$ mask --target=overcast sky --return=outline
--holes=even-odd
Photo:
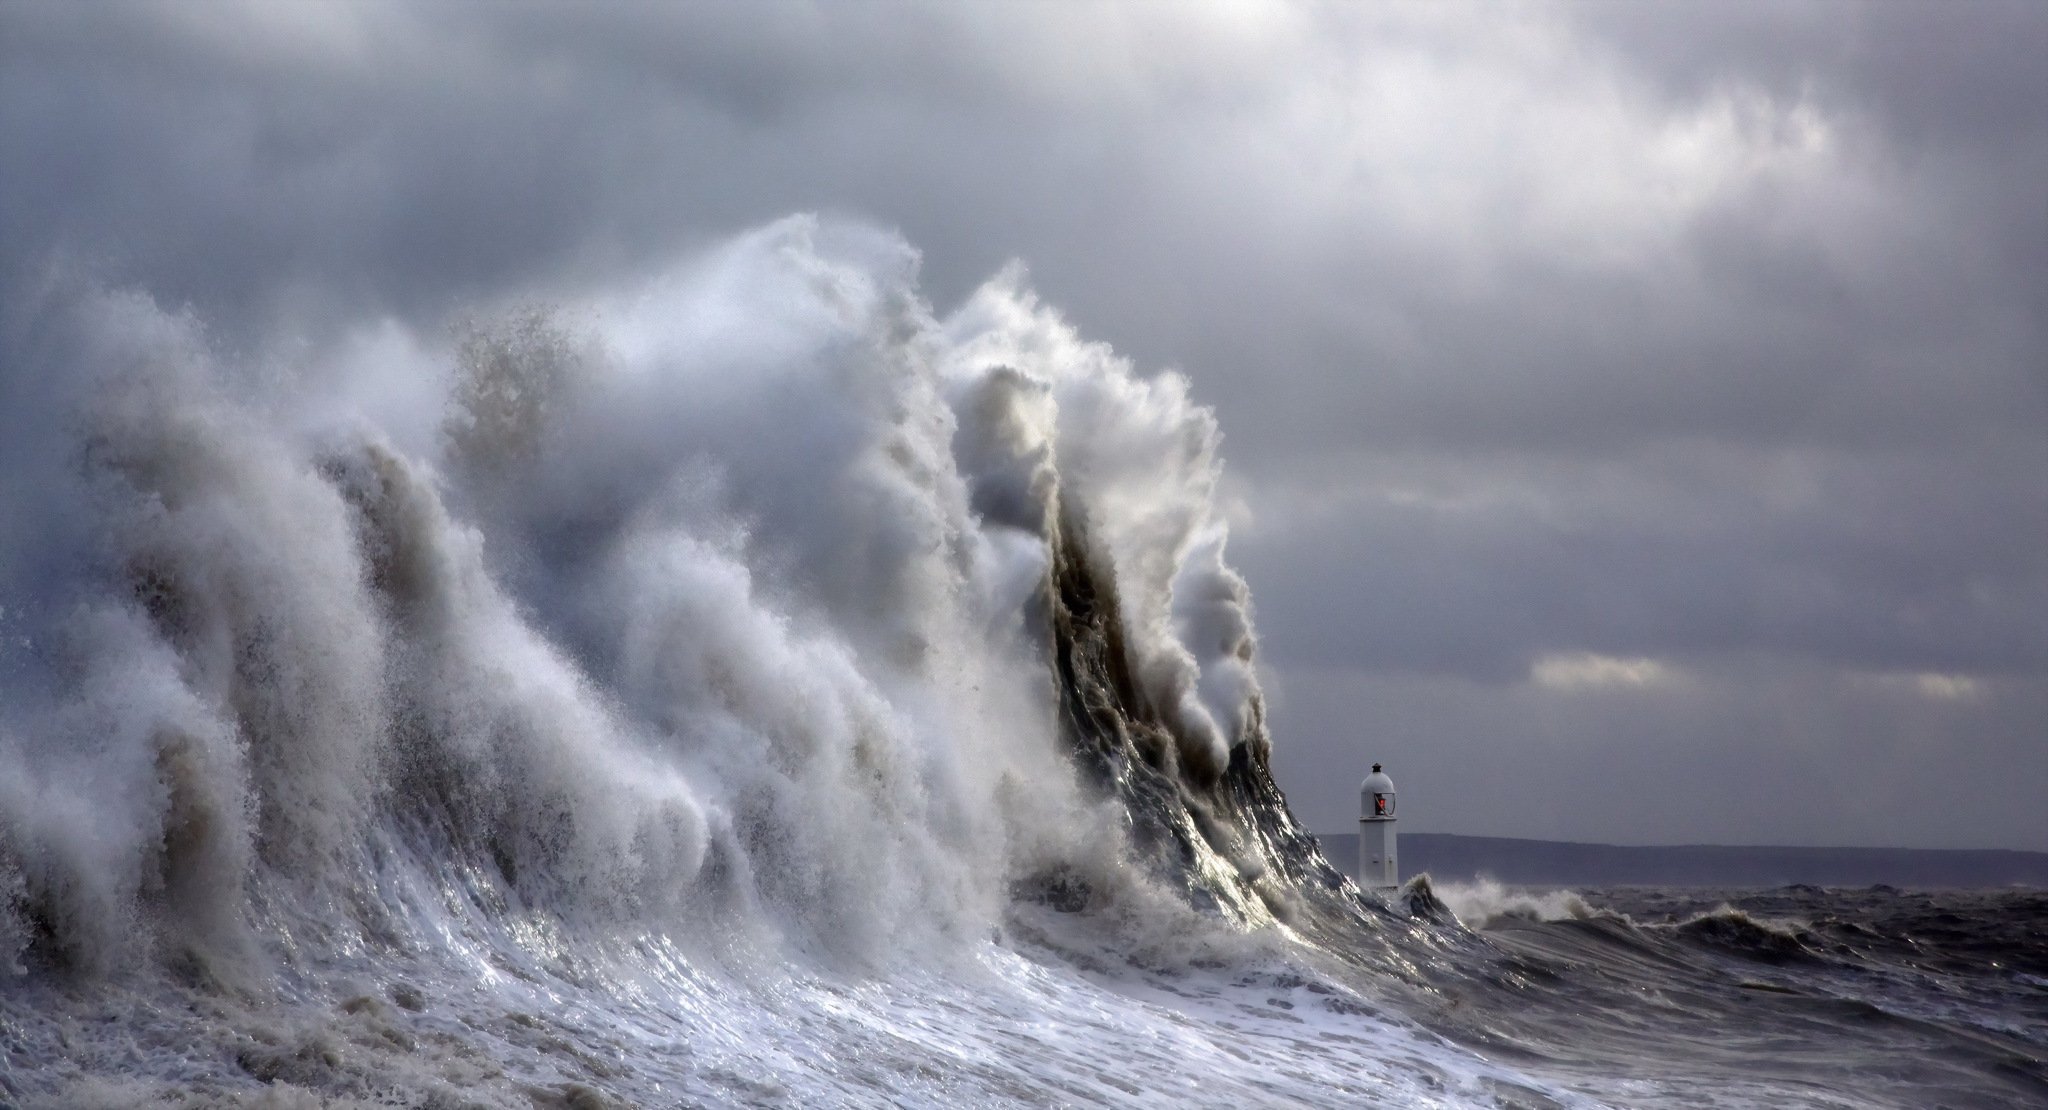
[[[0,291],[13,312],[59,262],[191,307],[230,348],[309,341],[382,315],[430,329],[475,306],[572,293],[660,267],[683,252],[794,211],[846,214],[897,229],[924,254],[925,287],[941,313],[1013,257],[1048,301],[1145,368],[1180,368],[1223,423],[1236,528],[1230,552],[1254,587],[1281,785],[1312,829],[1349,832],[1366,763],[1383,759],[1401,789],[1404,830],[1617,841],[2048,847],[2048,66],[2048,6],[2037,2],[1500,5],[1082,4],[285,5],[253,0],[136,6],[15,2],[0,9]]]

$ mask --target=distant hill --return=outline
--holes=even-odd
[[[1440,881],[1468,881],[1483,875],[1505,883],[1554,886],[1646,885],[1760,887],[1799,883],[1835,886],[1887,885],[1929,888],[2048,887],[2048,853],[2007,850],[1962,850],[1717,846],[1626,846],[1424,833],[1402,833],[1398,845],[1401,877],[1427,872]],[[1347,874],[1356,873],[1356,834],[1320,835],[1324,853]]]

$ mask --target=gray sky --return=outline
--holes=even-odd
[[[1281,783],[1311,828],[1348,831],[1366,762],[1388,762],[1410,830],[1646,842],[2048,847],[2048,215],[2048,6],[2032,3],[1448,5],[736,5],[278,5],[251,1],[144,6],[14,3],[0,10],[0,293],[21,305],[56,257],[194,309],[226,347],[305,339],[384,313],[432,328],[471,305],[569,292],[657,267],[680,252],[796,210],[849,214],[897,228],[924,253],[925,286],[941,312],[1010,258],[1024,259],[1046,300],[1144,366],[1181,368],[1222,419],[1238,523],[1231,552],[1255,589]]]

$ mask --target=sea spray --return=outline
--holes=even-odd
[[[928,930],[973,937],[1000,923],[1010,898],[1055,884],[1080,902],[1158,881],[1250,925],[1292,912],[1308,851],[1267,777],[1247,589],[1224,560],[1215,422],[1174,375],[1143,379],[1105,347],[1082,341],[1009,270],[943,322],[915,294],[915,257],[889,235],[797,218],[753,233],[634,292],[460,325],[445,349],[447,406],[434,441],[385,434],[367,387],[296,391],[219,358],[195,321],[156,311],[138,294],[85,291],[59,315],[54,369],[95,383],[37,397],[78,434],[74,467],[33,506],[49,516],[93,519],[91,556],[59,569],[12,564],[7,593],[79,598],[37,629],[68,648],[62,665],[12,669],[7,755],[40,790],[11,792],[2,816],[13,962],[97,966],[132,944],[110,921],[184,921],[188,932],[239,932],[252,889],[316,919],[332,904],[370,936],[386,935],[367,875],[396,851],[500,883],[523,903],[615,929],[663,928],[719,900],[812,950],[872,961]],[[376,378],[353,350],[326,371]]]
[[[1484,929],[1512,920],[1539,922],[1588,919],[1600,913],[1575,892],[1567,889],[1530,890],[1507,886],[1495,880],[1483,877],[1471,883],[1444,883],[1431,887],[1434,898],[1449,908],[1463,924],[1474,929]]]

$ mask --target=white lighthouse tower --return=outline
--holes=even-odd
[[[1359,855],[1358,882],[1362,888],[1388,888],[1399,886],[1396,845],[1395,788],[1390,778],[1383,773],[1381,764],[1373,763],[1371,774],[1364,779],[1361,788],[1361,811],[1358,851]]]

